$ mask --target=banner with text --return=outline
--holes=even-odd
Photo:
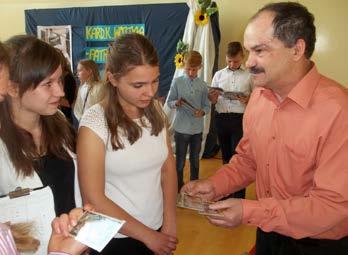
[[[111,42],[120,36],[127,33],[137,33],[145,35],[145,24],[123,24],[121,25],[106,25],[86,26],[85,33],[85,40],[88,44],[88,42]],[[106,60],[106,56],[108,48],[106,47],[91,47],[89,46],[85,48],[86,58],[94,61],[99,64],[103,64]]]
[[[145,24],[123,24],[121,25],[104,25],[90,26],[86,26],[85,34],[86,36],[86,41],[112,41],[118,37],[123,34],[130,33],[138,33],[144,35],[145,33]]]

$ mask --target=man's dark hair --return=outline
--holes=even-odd
[[[258,17],[259,14],[266,11],[272,12],[276,15],[273,20],[274,33],[274,37],[278,39],[283,42],[286,47],[293,47],[296,43],[298,39],[302,39],[306,42],[305,55],[308,60],[312,55],[315,47],[316,37],[316,29],[314,23],[314,16],[310,13],[306,7],[298,3],[294,2],[281,2],[279,3],[271,3],[266,5],[257,12],[252,18],[252,20]]]
[[[227,50],[226,55],[229,57],[234,57],[240,53],[244,54],[243,53],[243,49],[242,46],[240,42],[234,41],[236,42],[230,42],[227,47]]]

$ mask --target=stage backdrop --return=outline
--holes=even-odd
[[[189,9],[186,3],[176,3],[172,4],[158,4],[96,7],[74,8],[44,9],[25,10],[26,32],[37,36],[37,26],[66,26],[71,25],[72,38],[72,60],[75,71],[78,60],[88,57],[87,55],[103,65],[103,53],[109,42],[113,40],[113,37],[128,31],[134,31],[145,34],[154,44],[158,52],[160,59],[160,72],[161,70],[159,96],[166,96],[168,92],[175,69],[174,58],[176,51],[176,45],[178,40],[182,38]]]

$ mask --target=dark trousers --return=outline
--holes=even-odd
[[[195,180],[199,178],[199,155],[201,148],[202,137],[202,133],[192,135],[175,132],[174,136],[175,140],[176,156],[176,166],[178,181],[178,190],[180,190],[184,183],[183,180],[183,171],[185,164],[186,157],[188,146],[189,148],[190,173],[190,180]]]
[[[218,139],[220,144],[222,155],[223,164],[227,164],[230,160],[232,156],[236,153],[235,150],[239,142],[243,135],[243,124],[242,126],[243,114],[241,113],[217,113],[216,111],[215,117],[215,121]],[[236,192],[230,197],[239,198],[245,198],[245,189]]]
[[[93,250],[90,254],[93,255],[99,255],[97,254],[106,255],[153,255],[154,253],[149,249],[145,246],[145,244],[139,241],[132,238],[113,238],[108,244],[102,251],[101,253],[97,253],[99,252]]]
[[[296,239],[273,232],[267,233],[261,230],[262,229],[257,229],[256,246],[256,255],[348,255],[348,237],[343,238],[339,240],[318,239],[306,238],[300,239]]]

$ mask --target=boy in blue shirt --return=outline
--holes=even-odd
[[[207,83],[197,77],[198,72],[202,65],[202,57],[198,51],[189,51],[184,58],[185,75],[173,79],[170,91],[168,96],[167,103],[170,108],[175,108],[176,112],[173,125],[175,132],[174,136],[175,140],[176,154],[176,167],[178,178],[178,190],[180,190],[183,185],[183,171],[185,164],[186,157],[188,146],[190,149],[189,155],[190,165],[190,180],[195,180],[199,178],[199,154],[201,149],[202,135],[204,124],[203,116],[209,113],[210,109],[210,103],[208,99],[208,90]]]

